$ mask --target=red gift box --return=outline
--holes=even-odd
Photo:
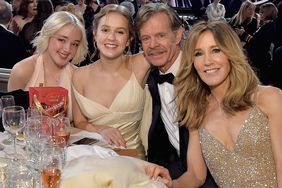
[[[30,87],[29,90],[29,106],[31,107],[35,107],[44,115],[50,116],[53,117],[57,117],[63,115],[65,116],[67,112],[68,94],[68,90],[62,87]]]

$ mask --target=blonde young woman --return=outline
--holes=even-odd
[[[61,11],[52,14],[46,21],[41,30],[39,35],[33,40],[33,44],[36,48],[36,54],[17,63],[13,68],[8,83],[8,91],[11,91],[20,89],[28,91],[29,87],[38,87],[39,85],[48,86],[60,86],[68,89],[69,98],[68,109],[68,117],[72,119],[71,81],[73,73],[76,67],[74,65],[79,63],[84,59],[87,52],[87,42],[84,27],[77,17],[68,12]]]
[[[73,78],[73,90],[75,98],[73,107],[74,115],[74,122],[76,127],[90,131],[100,133],[107,143],[116,147],[125,147],[131,149],[137,149],[139,153],[140,157],[144,157],[144,150],[139,133],[140,131],[140,122],[142,117],[145,101],[145,92],[144,87],[150,66],[145,59],[143,54],[139,54],[131,56],[125,55],[126,48],[130,46],[130,43],[133,36],[133,22],[130,11],[126,7],[114,4],[111,4],[104,7],[95,15],[94,22],[94,29],[93,33],[95,44],[99,50],[100,58],[94,63],[80,68],[75,71]]]
[[[166,169],[155,165],[148,166],[147,173],[153,178],[160,176],[159,180],[164,182],[170,187],[198,187],[205,181],[207,166],[219,187],[282,187],[282,137],[281,115],[282,105],[282,92],[277,88],[259,85],[259,81],[247,61],[242,49],[239,38],[230,26],[223,22],[216,21],[208,23],[202,22],[197,24],[189,31],[187,40],[184,49],[181,71],[176,82],[178,102],[178,120],[190,130],[188,153],[188,171],[178,179],[172,182]]]
[[[244,28],[244,30],[248,33],[252,34],[257,30],[258,26],[258,20],[255,18],[257,17],[255,11],[256,5],[255,7],[254,3],[248,0],[247,0],[243,2],[238,12],[233,16],[229,22],[230,25],[234,28]]]

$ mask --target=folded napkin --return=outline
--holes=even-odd
[[[118,156],[118,154],[114,151],[112,149],[104,148],[100,146],[96,145],[72,145],[74,146],[69,146],[67,150],[67,162],[72,160],[76,158],[79,158],[83,156],[92,156],[94,155],[101,158],[105,158],[113,156]]]
[[[102,158],[96,155],[90,156],[85,156],[73,159],[68,163],[64,169],[62,174],[60,188],[125,188],[165,188],[166,186],[160,182],[154,181],[149,178],[145,173],[144,167],[148,163],[139,159],[123,156],[113,156],[105,158]]]

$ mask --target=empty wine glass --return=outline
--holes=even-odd
[[[15,102],[14,97],[13,95],[2,95],[1,98],[2,104],[2,108],[10,106],[15,106]],[[10,134],[8,134],[8,138],[3,140],[2,142],[7,145],[13,144],[12,143],[12,138]],[[1,113],[2,115],[2,112]]]
[[[19,106],[9,106],[11,107],[7,107],[3,108],[2,117],[2,121],[4,129],[11,135],[13,139],[14,153],[14,157],[15,159],[19,157],[17,156],[16,143],[16,139],[17,133],[23,129],[25,125],[25,111],[23,107]]]
[[[1,96],[1,97],[3,108],[5,107],[14,106],[15,106],[15,102],[14,97],[13,95],[5,95]]]
[[[59,147],[47,147],[42,153],[41,162],[42,166],[41,173],[41,177],[42,183],[45,188],[56,188],[59,184],[63,167],[64,161],[63,152],[65,152],[63,148]]]

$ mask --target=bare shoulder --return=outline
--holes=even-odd
[[[267,114],[272,111],[280,110],[279,111],[281,114],[282,106],[282,91],[278,88],[270,86],[260,86],[258,87],[257,100],[257,105]]]
[[[17,76],[15,77],[25,78],[25,77],[29,78],[33,72],[35,67],[37,56],[38,55],[33,55],[15,64],[11,71],[11,76]]]
[[[82,67],[78,67],[74,69],[73,77],[72,78],[72,82],[75,87],[78,88],[82,87],[85,83],[86,81],[87,83],[87,79],[91,71],[91,67],[94,65],[91,64],[89,65],[87,65]]]
[[[14,66],[11,71],[11,74],[9,78],[8,85],[8,91],[11,91],[19,89],[24,89],[26,86],[32,75],[34,71],[35,66],[37,57],[37,55],[34,55],[23,60],[14,65]]]
[[[19,15],[15,15],[13,18],[13,20],[15,20],[17,22],[22,21],[24,19],[23,16]]]
[[[69,63],[69,67],[72,74],[73,76],[73,74],[78,67],[76,65]]]
[[[135,54],[131,56],[133,63],[142,61],[146,61],[145,56],[144,58],[144,53],[140,52],[140,53]]]
[[[146,59],[144,55],[144,53],[140,52],[142,53],[135,54],[131,56],[131,61],[133,66],[133,70],[135,74],[136,75],[140,75],[141,78],[145,76],[143,75],[146,75],[151,66],[147,60]]]

